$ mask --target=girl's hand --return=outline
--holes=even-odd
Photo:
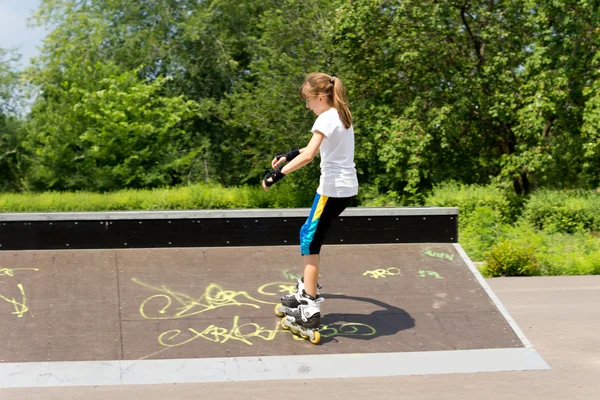
[[[268,185],[267,187],[266,185],[264,179],[262,182],[262,186],[265,191],[268,191],[269,189]]]
[[[272,161],[272,168],[275,169],[281,164],[282,164],[287,161],[287,160],[285,156],[282,157],[280,157],[278,161],[277,157],[275,157]]]

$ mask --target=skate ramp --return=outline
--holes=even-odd
[[[297,246],[254,246],[179,248],[63,250],[11,250],[0,252],[0,334],[4,341],[0,351],[0,387],[117,384],[343,377],[539,369],[548,368],[482,279],[460,246],[454,243],[371,244],[330,245],[323,246],[320,277],[323,288],[321,343],[316,346],[281,329],[273,310],[280,296],[293,292],[302,271]]]

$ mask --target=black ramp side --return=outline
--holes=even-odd
[[[149,248],[265,246],[293,245],[298,243],[300,228],[309,213],[309,209],[258,209],[254,210],[210,210],[155,212],[65,213],[0,213],[0,250],[47,250]],[[419,207],[405,208],[349,208],[336,220],[326,238],[325,244],[428,243],[453,243],[457,241],[457,210],[451,208]]]
[[[452,244],[420,244],[334,245],[323,246],[321,276],[323,292],[322,344],[315,346],[282,330],[272,310],[279,297],[295,289],[295,280],[303,272],[297,246],[187,248],[90,251],[8,251],[0,253],[0,334],[12,344],[0,348],[1,362],[33,361],[126,360],[358,353],[415,352],[524,347],[522,343]]]

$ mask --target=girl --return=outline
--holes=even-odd
[[[301,149],[295,148],[284,154],[277,155],[272,161],[273,171],[264,177],[262,185],[265,190],[292,172],[310,163],[317,154],[321,154],[321,170],[320,183],[308,218],[300,232],[300,244],[304,267],[304,278],[299,280],[296,294],[282,297],[282,306],[276,306],[276,313],[280,316],[287,315],[282,321],[282,326],[295,332],[300,331],[302,337],[310,339],[315,344],[319,342],[320,304],[324,299],[317,295],[317,281],[319,274],[320,252],[326,233],[333,222],[357,195],[358,185],[354,160],[354,133],[352,123],[352,116],[348,107],[343,84],[339,78],[321,73],[310,73],[305,79],[300,89],[300,94],[306,101],[306,106],[316,114],[317,118],[311,130],[313,134],[307,146]]]

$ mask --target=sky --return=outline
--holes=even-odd
[[[29,59],[33,56],[37,55],[39,51],[35,48],[42,45],[42,41],[47,33],[45,29],[41,28],[33,28],[28,26],[28,19],[40,3],[40,0],[0,0],[0,47],[4,49],[17,48],[17,52],[23,55],[18,66],[23,68],[29,65]]]

